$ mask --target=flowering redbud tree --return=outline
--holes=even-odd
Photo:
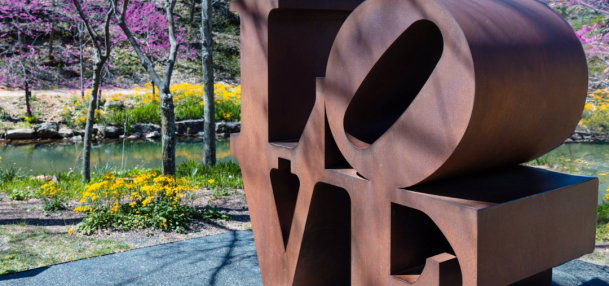
[[[63,21],[64,17],[59,13],[55,13],[50,3],[33,0],[3,0],[0,6],[0,37],[11,44],[0,52],[2,58],[0,68],[0,84],[12,88],[19,88],[24,89],[26,105],[26,114],[29,118],[33,118],[32,109],[30,103],[31,89],[40,86],[43,80],[52,80],[52,72],[45,58],[41,56],[40,46],[37,41],[50,34],[52,21]],[[62,53],[59,55],[69,57],[68,53]]]
[[[581,26],[576,32],[585,49],[589,64],[591,68],[590,77],[590,84],[592,88],[601,87],[608,84],[607,80],[609,76],[609,1],[605,0],[562,0],[550,2],[550,5],[564,11],[581,8],[587,9],[592,12],[598,15],[591,24]]]

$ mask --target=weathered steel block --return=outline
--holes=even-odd
[[[511,167],[412,187],[398,195],[392,207],[403,206],[418,210],[426,214],[441,231],[452,247],[448,252],[459,257],[468,257],[471,259],[459,260],[462,273],[476,273],[476,285],[508,285],[545,271],[594,250],[596,222],[596,208],[598,197],[598,180],[590,177],[576,176],[528,167]],[[392,214],[392,238],[402,231],[401,226],[409,223],[409,217],[394,217],[395,210]],[[463,225],[456,230],[465,229],[470,231],[455,231],[454,225]],[[405,220],[396,225],[395,220]],[[448,250],[441,249],[431,253]],[[414,235],[410,231],[406,235]],[[399,243],[392,241],[392,245]]]
[[[241,166],[264,285],[551,285],[551,268],[593,251],[598,179],[574,176],[518,165],[552,150],[571,135],[581,116],[587,91],[587,67],[583,50],[570,25],[543,3],[526,0],[365,0],[307,1],[295,0],[244,0],[230,4],[241,16],[242,64],[242,132],[231,136],[231,151]]]

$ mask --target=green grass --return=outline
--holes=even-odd
[[[128,245],[119,243],[109,240],[97,239],[67,234],[66,231],[51,231],[39,226],[29,226],[23,223],[12,225],[5,225],[0,228],[0,240],[6,242],[0,249],[0,275],[13,273],[44,266],[123,251],[131,249]]]
[[[176,166],[176,178],[186,178],[191,181],[199,187],[218,188],[231,188],[236,189],[243,188],[243,183],[240,166],[238,164],[230,162],[226,163],[219,163],[212,167],[207,166],[198,161],[190,160]],[[4,169],[0,168],[0,193],[4,192],[8,198],[19,200],[26,200],[30,198],[43,198],[42,193],[40,189],[46,182],[34,178],[30,175],[25,175],[18,169],[10,168]],[[72,172],[55,172],[57,173],[44,174],[48,176],[56,176],[58,180],[57,184],[61,189],[65,191],[64,199],[76,199],[80,197],[85,188],[86,184],[81,181],[81,174]],[[126,177],[140,174],[152,170],[150,169],[137,169],[121,171],[116,168],[105,166],[94,166],[92,169],[92,182],[100,182],[105,172],[111,172],[118,177]],[[160,168],[155,170],[160,172]]]
[[[5,192],[9,198],[20,200],[25,200],[36,197],[42,197],[40,187],[46,183],[45,181],[37,179],[29,175],[23,175],[19,169],[4,169],[0,168],[0,192]],[[59,172],[52,174],[47,174],[47,176],[56,176],[58,180],[57,185],[66,191],[64,197],[67,199],[77,198],[84,189],[85,185],[81,180],[81,175],[73,172]],[[104,175],[94,173],[93,177]]]
[[[107,125],[116,125],[123,126],[128,119],[131,124],[140,123],[146,123],[161,124],[161,117],[160,108],[158,103],[141,103],[133,108],[121,110],[110,110],[104,113],[100,119],[100,123]],[[204,112],[204,106],[198,103],[200,102],[192,98],[175,105],[175,121],[202,119]],[[241,106],[228,102],[222,102],[215,105],[215,120],[240,121],[241,117]]]
[[[586,173],[588,169],[588,164],[585,160],[581,159],[572,159],[567,157],[561,156],[556,156],[552,154],[546,154],[532,161],[523,164],[529,166],[540,166],[549,168],[557,171],[569,173],[578,174]]]
[[[241,174],[241,170],[239,165],[235,163],[218,163],[212,167],[204,165],[200,162],[192,160],[184,162],[176,167],[176,176],[179,178],[184,177],[201,186],[205,186],[212,189],[225,188],[231,188],[236,189],[243,188],[243,180]],[[213,179],[213,183],[209,181]]]

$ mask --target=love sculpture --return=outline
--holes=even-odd
[[[241,164],[256,246],[264,285],[497,285],[551,285],[552,268],[594,250],[598,180],[517,165],[547,153],[571,135],[581,116],[587,91],[588,74],[583,48],[571,27],[560,16],[540,2],[529,0],[241,0],[230,5],[241,16],[242,102],[242,132],[231,137],[231,151]]]

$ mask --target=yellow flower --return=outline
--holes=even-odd
[[[211,184],[215,182],[215,180],[213,179],[209,179],[208,182],[209,183]]]
[[[74,234],[73,230],[70,228],[68,231],[68,232],[70,235]]]
[[[104,180],[114,180],[115,178],[111,172],[108,172],[104,174],[103,179]]]
[[[594,106],[592,104],[588,103],[586,103],[584,108],[586,109],[584,110],[588,110],[592,108]]]
[[[118,206],[119,208],[118,202],[115,202],[114,206],[111,208],[111,210],[113,213],[117,213],[118,211]]]

